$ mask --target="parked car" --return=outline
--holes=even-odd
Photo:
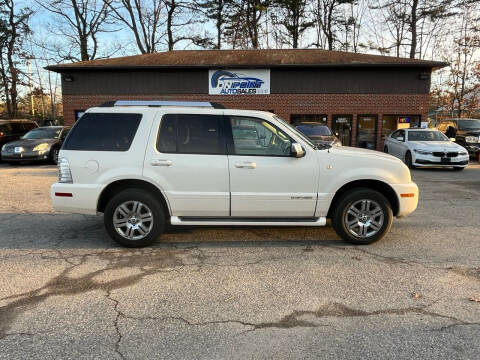
[[[314,122],[302,122],[294,125],[297,129],[305,135],[316,145],[320,145],[341,146],[342,144],[340,140],[339,140],[328,126],[320,123]]]
[[[106,230],[113,239],[126,246],[135,247],[150,245],[163,231],[167,222],[174,225],[245,226],[325,226],[327,217],[331,218],[334,229],[344,239],[355,244],[366,244],[379,240],[388,233],[394,216],[404,217],[416,210],[418,199],[418,186],[412,182],[409,169],[399,160],[389,155],[363,149],[333,147],[328,150],[318,147],[294,127],[273,114],[265,112],[219,108],[214,104],[199,102],[119,101],[88,110],[74,125],[59,154],[59,179],[51,188],[51,200],[56,211],[92,214],[103,213]],[[259,137],[265,136],[265,142],[245,144],[244,132],[237,131],[239,127],[256,127]]]
[[[5,144],[1,150],[2,157],[5,162],[11,163],[23,161],[49,161],[55,164],[58,162],[58,155],[60,148],[70,129],[70,127],[55,126],[49,126],[45,127],[41,127],[31,130],[18,140]]]
[[[455,138],[456,143],[467,149],[470,155],[478,159],[480,144],[480,119],[467,119],[463,118],[461,119],[454,119],[441,121],[438,126],[438,130],[444,133],[448,138]]]
[[[386,140],[384,146],[384,152],[395,156],[403,160],[409,168],[438,166],[443,167],[453,167],[454,170],[462,170],[468,165],[469,155],[466,149],[452,141],[440,131],[432,129],[401,129],[393,132]]]
[[[0,149],[7,143],[18,139],[26,133],[31,130],[37,127],[37,125],[34,121],[28,120],[0,120]],[[2,160],[1,153],[0,154],[0,161]]]

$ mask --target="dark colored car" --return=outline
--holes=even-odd
[[[31,130],[38,127],[34,121],[28,120],[0,120],[0,150],[3,145],[7,143],[18,139],[22,137],[26,133]],[[0,156],[0,162],[1,160],[1,154]]]
[[[480,119],[465,119],[460,119],[442,120],[438,125],[438,129],[450,138],[455,138],[456,143],[464,147],[469,153],[472,156],[478,157],[480,145]]]
[[[327,125],[315,122],[301,122],[294,125],[297,129],[305,135],[316,145],[320,145],[341,146],[342,144],[341,142]]]
[[[55,164],[58,162],[58,154],[62,144],[71,127],[55,126],[48,126],[34,129],[25,134],[21,139],[8,143],[3,146],[1,151],[3,160],[8,163],[23,161],[49,161]]]

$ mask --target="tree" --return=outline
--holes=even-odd
[[[400,52],[400,46],[405,45],[406,39],[408,42],[408,54],[410,58],[417,58],[419,53],[418,45],[419,39],[426,35],[424,27],[426,22],[438,22],[454,14],[450,11],[453,4],[453,0],[376,0],[370,8],[377,9],[386,14],[383,17],[387,28],[394,39],[394,45],[389,48],[395,47],[397,56]]]
[[[157,47],[165,34],[159,32],[164,25],[162,9],[162,0],[105,0],[105,2],[113,13],[115,18],[124,23],[133,34],[138,48],[142,54],[157,52]]]
[[[7,112],[8,118],[13,118],[17,115],[18,106],[17,102],[18,94],[17,90],[18,86],[21,82],[20,78],[21,74],[18,64],[19,58],[22,54],[22,42],[24,37],[31,31],[29,27],[28,22],[33,12],[30,8],[26,7],[17,10],[14,0],[0,0],[0,73],[2,86],[4,91]]]
[[[337,40],[337,34],[338,28],[342,23],[342,14],[340,10],[340,7],[346,4],[351,4],[355,2],[355,0],[316,0],[313,11],[318,31],[323,33],[328,50],[333,50],[335,41]],[[316,47],[322,47],[320,43],[317,42]],[[320,39],[320,34],[318,34],[316,38]]]
[[[294,48],[298,48],[299,40],[302,33],[313,26],[314,22],[310,19],[306,13],[307,0],[275,0],[272,4],[276,13],[272,15],[274,24],[284,26],[290,40],[289,44]]]
[[[221,49],[222,43],[225,27],[228,21],[230,12],[231,12],[233,4],[233,0],[200,0],[197,4],[198,10],[202,12],[204,17],[208,20],[213,22],[215,27],[216,33],[216,38],[213,44],[213,48],[217,49]]]
[[[85,61],[96,59],[99,48],[99,35],[103,32],[109,31],[108,27],[111,23],[108,18],[108,11],[110,0],[51,0],[45,1],[39,0],[35,0],[39,6],[55,15],[56,19],[54,28],[62,38],[67,39],[70,46],[66,47],[62,46],[56,47],[62,60]]]

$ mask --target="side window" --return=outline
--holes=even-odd
[[[400,130],[397,130],[393,132],[390,137],[394,139],[395,139],[399,136]]]
[[[86,113],[75,125],[72,129],[70,135],[62,148],[66,150],[97,151],[128,151],[134,138],[142,117],[142,114],[126,113]]]
[[[162,118],[157,141],[157,151],[165,153],[202,154],[226,154],[226,145],[222,130],[222,115],[188,114],[165,114]]]
[[[17,135],[24,134],[25,132],[24,127],[23,129],[22,123],[18,122],[10,124],[12,125],[12,133]]]
[[[7,124],[0,125],[0,136],[8,136],[13,134],[12,124],[10,123],[5,123]]]
[[[237,155],[275,156],[290,156],[292,140],[282,131],[267,121],[262,119],[246,117],[230,116],[230,121],[232,130],[233,144],[233,148],[231,152]]]

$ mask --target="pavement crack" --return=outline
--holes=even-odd
[[[119,303],[119,301],[115,299],[111,296],[111,290],[107,288],[106,298],[112,302],[113,302],[114,306],[114,310],[116,314],[114,321],[114,327],[117,334],[117,340],[114,347],[115,352],[119,355],[121,359],[125,359],[125,357],[121,351],[120,350],[120,344],[122,340],[123,336],[120,330],[118,322],[119,322],[120,317],[125,315],[118,309]]]

